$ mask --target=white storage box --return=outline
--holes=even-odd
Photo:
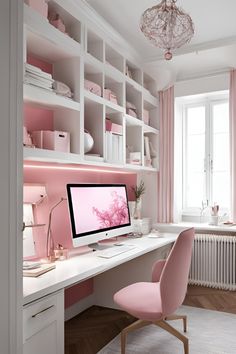
[[[134,233],[135,232],[140,232],[145,235],[149,233],[151,228],[151,219],[149,218],[144,218],[142,219],[132,219],[132,224]]]
[[[63,152],[70,152],[70,133],[61,131],[35,131],[33,132],[32,133],[32,137],[34,144],[37,148],[39,148],[58,151]]]

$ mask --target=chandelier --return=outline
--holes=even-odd
[[[191,17],[181,9],[176,6],[176,0],[163,0],[157,5],[147,9],[141,16],[140,29],[149,40],[156,46],[165,50],[165,60],[172,60],[172,51],[182,46],[190,41],[194,33],[194,26]]]

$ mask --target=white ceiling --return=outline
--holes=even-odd
[[[161,67],[170,71],[178,80],[216,71],[224,70],[230,67],[236,67],[236,0],[177,0],[177,6],[182,7],[185,11],[191,15],[195,26],[195,33],[191,42],[178,50],[174,53],[174,57],[170,62],[162,61],[163,51],[151,45],[139,29],[139,23],[141,15],[147,8],[157,4],[161,0],[86,0],[90,5],[108,22],[134,47],[151,72],[158,71]]]

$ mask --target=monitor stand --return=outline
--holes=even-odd
[[[112,244],[108,245],[103,244],[99,243],[95,242],[97,243],[94,243],[88,244],[88,247],[92,249],[93,251],[102,250],[112,247]]]

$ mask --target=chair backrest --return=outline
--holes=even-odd
[[[194,238],[194,228],[190,228],[181,232],[178,237],[168,257],[160,278],[160,291],[162,302],[162,311],[164,315],[168,315],[173,314],[176,310],[182,303],[185,297],[187,288],[189,271],[190,267],[192,253],[192,249]]]

